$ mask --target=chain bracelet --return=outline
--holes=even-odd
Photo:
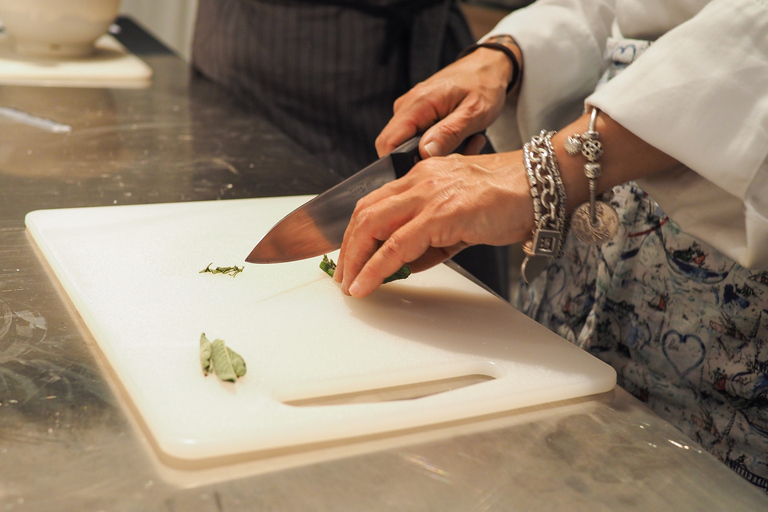
[[[534,204],[534,223],[533,236],[530,244],[523,245],[527,255],[538,256],[557,257],[561,255],[565,228],[565,193],[550,138],[557,132],[542,131],[539,135],[532,137],[531,142],[524,144],[524,157]]]
[[[526,256],[522,264],[521,273],[526,282],[530,281],[544,269],[546,259],[561,256],[567,225],[565,213],[566,197],[551,139],[556,132],[549,132],[544,130],[524,145],[524,160],[534,206],[534,225],[532,229],[532,238],[522,243]]]

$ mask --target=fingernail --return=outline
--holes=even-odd
[[[431,141],[425,145],[425,149],[429,156],[441,156],[442,154],[440,145],[436,142],[435,141]]]
[[[348,291],[351,296],[356,297],[358,294],[360,290],[360,286],[357,282],[353,282],[353,284],[349,287]]]

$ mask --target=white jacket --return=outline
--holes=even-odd
[[[642,139],[683,163],[687,168],[637,181],[660,204],[664,211],[688,233],[708,243],[748,268],[768,268],[768,0],[541,0],[506,17],[487,35],[508,34],[514,37],[524,53],[525,69],[515,118],[521,140],[526,140],[542,129],[560,129],[582,113],[585,103],[599,108]],[[617,77],[595,91],[595,86],[607,65],[603,53],[608,36],[653,40],[651,47]]]

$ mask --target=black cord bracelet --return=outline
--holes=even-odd
[[[500,43],[490,42],[486,42],[484,43],[480,43],[474,44],[466,48],[458,55],[457,60],[462,58],[471,53],[479,48],[487,48],[502,51],[511,61],[513,69],[511,80],[507,87],[506,92],[509,93],[516,84],[520,74],[520,66],[516,56],[512,50],[506,46]]]

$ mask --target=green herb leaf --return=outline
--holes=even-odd
[[[241,377],[245,375],[247,371],[246,363],[242,357],[238,353],[227,347],[227,349],[232,365],[237,377]]]
[[[207,267],[199,272],[200,273],[225,274],[234,277],[239,273],[243,271],[244,267],[231,266],[225,267],[217,267],[212,269],[211,266],[214,263],[209,263]]]
[[[212,360],[213,366],[217,375],[221,380],[235,382],[237,379],[237,374],[235,370],[228,350],[223,340],[215,339],[212,344]]]
[[[411,268],[407,265],[403,265],[399,270],[384,280],[383,284],[398,280],[405,279],[411,275]],[[336,269],[336,263],[325,255],[324,255],[319,267],[330,276],[333,277]]]
[[[322,260],[320,264],[320,268],[330,276],[333,277],[335,272],[336,266],[335,262],[329,259],[327,255],[324,255]]]
[[[408,265],[404,265],[396,272],[384,280],[383,284],[398,280],[405,279],[411,275],[411,270]]]
[[[212,349],[212,344],[203,332],[200,337],[199,347],[200,349],[200,360],[203,372],[206,376],[211,373],[213,369],[211,361]]]
[[[237,378],[245,375],[247,371],[246,364],[242,356],[233,350],[227,347],[224,341],[220,339],[216,339],[211,343],[203,332],[200,338],[200,359],[202,368],[205,375],[215,372],[221,380],[235,382]]]

